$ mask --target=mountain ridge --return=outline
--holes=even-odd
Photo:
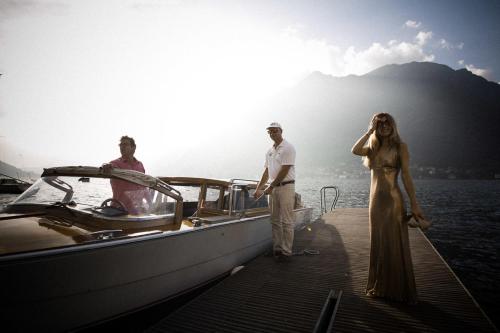
[[[299,147],[305,151],[305,159],[324,165],[332,163],[350,163],[353,159],[350,149],[352,145],[366,130],[372,115],[379,112],[387,112],[395,116],[402,139],[409,144],[413,164],[419,165],[498,170],[500,166],[500,150],[490,145],[500,138],[497,129],[500,122],[500,85],[478,76],[465,69],[454,70],[445,65],[426,62],[414,62],[400,65],[387,65],[360,76],[335,77],[318,72],[312,73],[291,90],[278,98],[274,106],[278,114],[290,124],[287,133],[292,135],[296,131],[303,134],[304,138],[297,137]],[[304,119],[311,125],[306,127]]]

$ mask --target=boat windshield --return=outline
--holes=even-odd
[[[233,193],[232,210],[237,212],[240,211],[252,209],[259,209],[268,207],[268,203],[267,196],[263,196],[256,200],[254,196],[256,190],[254,188],[250,188],[244,185],[240,185],[236,184],[238,185],[233,185],[232,189]]]
[[[95,212],[101,213],[108,216],[129,215],[139,216],[144,215],[162,215],[175,213],[175,200],[160,192],[148,187],[124,180],[94,177],[66,176],[46,176],[41,178],[29,189],[21,195],[11,204],[12,206],[29,204],[40,205],[64,205],[72,208],[86,210],[91,209]]]

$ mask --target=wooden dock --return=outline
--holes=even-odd
[[[342,290],[343,292],[333,328],[334,332],[498,332],[445,262],[420,230],[410,228],[410,241],[419,299],[419,303],[413,306],[366,297],[363,291],[367,280],[369,252],[368,209],[339,209],[332,213],[326,214],[309,228],[296,232],[293,251],[318,250],[319,255],[307,254],[294,256],[291,263],[275,263],[273,258],[261,256],[248,263],[243,270],[228,278],[163,319],[148,331],[153,332],[312,332],[315,326],[330,290]]]

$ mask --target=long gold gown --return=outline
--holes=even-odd
[[[372,157],[370,198],[369,209],[371,247],[370,254],[369,276],[366,291],[367,295],[381,297],[392,300],[414,304],[417,300],[417,294],[409,245],[408,230],[404,202],[398,182],[400,167],[397,148],[388,149],[384,147],[379,150],[376,155]]]

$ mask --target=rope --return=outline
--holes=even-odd
[[[320,253],[320,251],[319,250],[311,249],[304,249],[304,250],[293,252],[293,256],[311,255],[319,255]]]

